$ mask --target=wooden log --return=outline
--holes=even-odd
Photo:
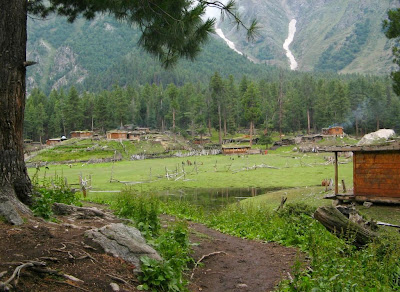
[[[314,214],[314,218],[320,222],[323,225],[331,232],[340,237],[344,237],[348,240],[352,240],[355,245],[360,247],[365,245],[377,238],[377,234],[365,228],[360,225],[350,221],[346,216],[342,214],[339,210],[332,206],[324,206],[317,209]]]
[[[347,191],[344,179],[342,179],[343,192],[346,193]]]

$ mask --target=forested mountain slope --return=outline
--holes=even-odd
[[[37,61],[38,65],[30,67],[28,71],[28,93],[33,88],[38,87],[48,93],[53,89],[74,85],[79,89],[94,91],[109,89],[115,84],[123,86],[151,83],[162,84],[174,83],[180,85],[189,82],[208,82],[211,75],[216,71],[226,78],[230,73],[238,80],[244,73],[251,78],[277,79],[279,67],[289,70],[289,63],[282,45],[288,35],[288,23],[295,18],[297,22],[293,41],[289,46],[298,64],[297,71],[387,74],[393,67],[390,44],[383,35],[381,27],[388,8],[398,6],[398,1],[390,0],[340,0],[336,1],[318,0],[266,0],[239,0],[238,6],[245,23],[254,15],[259,20],[261,28],[256,42],[247,42],[242,31],[232,28],[227,19],[217,25],[228,39],[233,41],[235,45],[245,55],[240,55],[229,48],[223,39],[216,35],[212,37],[195,62],[181,60],[175,69],[168,71],[162,69],[159,62],[139,48],[137,44],[140,34],[137,29],[106,16],[98,16],[92,21],[78,20],[71,25],[63,18],[55,17],[45,20],[29,18],[28,31],[28,59]],[[273,67],[264,64],[278,66]]]
[[[72,24],[59,17],[46,20],[40,20],[30,19],[28,27],[28,60],[33,60],[39,63],[28,70],[28,90],[38,87],[48,93],[52,89],[57,89],[73,85],[80,89],[95,91],[102,89],[110,89],[115,83],[123,86],[149,83],[164,84],[174,83],[180,85],[189,82],[209,82],[209,78],[216,70],[224,76],[232,75],[239,78],[244,74],[254,77],[259,76],[268,77],[277,75],[272,73],[278,69],[268,66],[251,63],[246,57],[239,55],[227,47],[223,40],[216,36],[210,37],[210,42],[206,45],[196,61],[181,60],[173,70],[165,70],[161,68],[159,61],[143,51],[137,44],[140,35],[139,30],[105,16],[98,16],[93,22],[85,21],[81,19]]]
[[[240,11],[245,21],[254,17],[258,18],[261,28],[259,37],[255,43],[247,42],[243,33],[238,32],[230,27],[227,20],[219,24],[227,38],[234,42],[237,48],[260,63],[275,64],[289,68],[289,63],[282,46],[288,35],[288,26],[292,18],[296,20],[296,31],[290,48],[298,64],[298,70],[305,71],[327,71],[345,73],[363,73],[384,74],[390,72],[392,67],[391,54],[391,46],[382,32],[382,22],[386,17],[387,9],[400,6],[398,1],[388,0],[277,0],[239,0]]]

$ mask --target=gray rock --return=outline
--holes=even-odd
[[[110,288],[111,286],[112,291],[120,291],[119,285],[115,283],[110,283]]]
[[[377,144],[378,143],[387,141],[387,140],[395,135],[395,134],[394,130],[390,129],[379,129],[381,130],[364,135],[362,139],[357,143],[358,146],[371,145]]]
[[[158,260],[163,260],[160,256],[152,247],[147,244],[145,239],[142,236],[139,230],[133,227],[127,226],[121,223],[114,223],[98,229],[92,229],[85,232],[86,237],[87,236],[97,243],[101,245],[106,252],[116,257],[120,257],[126,261],[132,263],[135,267],[135,272],[140,272],[140,257],[145,256]]]
[[[370,202],[367,201],[363,203],[363,206],[367,208],[370,208],[373,204],[374,203]]]

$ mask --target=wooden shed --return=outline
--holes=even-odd
[[[206,137],[201,138],[197,137],[195,137],[192,141],[194,144],[199,145],[206,144],[211,142],[210,138]]]
[[[324,135],[339,136],[343,136],[344,134],[344,132],[343,127],[339,126],[334,126],[336,127],[323,128],[322,130],[322,134]]]
[[[150,128],[144,127],[136,127],[135,130],[138,131],[143,132],[143,134],[147,134],[150,133]]]
[[[49,139],[46,141],[46,145],[50,146],[55,145],[61,142],[62,140],[62,138],[50,138],[52,139]]]
[[[93,138],[93,131],[73,131],[70,133],[71,137],[72,138]]]
[[[226,145],[222,146],[222,153],[225,154],[246,154],[249,149],[250,151],[251,147],[248,145],[235,145],[225,146]]]
[[[143,132],[137,131],[131,131],[127,133],[128,137],[129,140],[136,141],[140,141],[141,135],[142,137]]]
[[[128,131],[122,130],[112,130],[107,132],[107,140],[125,140],[129,139],[129,135]]]
[[[335,198],[339,199],[350,200],[389,203],[400,203],[400,146],[399,142],[395,142],[384,145],[366,146],[338,147],[327,148],[325,151],[335,152]],[[338,152],[349,152],[353,152],[353,193],[340,194],[338,188]]]

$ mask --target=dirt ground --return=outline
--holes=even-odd
[[[110,213],[106,218],[82,219],[73,219],[67,216],[58,216],[59,223],[51,223],[35,218],[30,220],[22,226],[13,226],[0,222],[0,281],[4,282],[10,277],[17,266],[27,262],[44,262],[45,266],[26,267],[21,270],[15,291],[113,291],[109,283],[117,283],[121,291],[137,291],[135,287],[139,284],[133,272],[134,266],[119,259],[106,254],[98,245],[84,236],[85,230],[100,227],[112,222],[118,222],[118,218],[112,217]],[[271,291],[280,280],[286,276],[299,253],[294,249],[286,248],[274,243],[265,243],[241,239],[223,234],[199,224],[190,223],[191,239],[193,246],[193,258],[200,263],[187,272],[187,277],[191,278],[190,291]],[[68,278],[68,275],[80,279]]]

